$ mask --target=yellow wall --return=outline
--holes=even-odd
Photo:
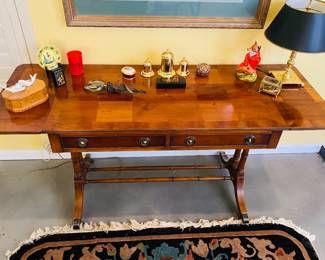
[[[66,27],[65,23],[62,0],[28,0],[37,44],[39,46],[50,44],[57,46],[64,53],[72,49],[79,49],[83,51],[85,63],[122,64],[140,64],[148,57],[157,65],[160,61],[160,55],[167,47],[174,52],[176,61],[186,56],[190,62],[194,64],[201,62],[206,62],[211,64],[238,63],[242,60],[246,49],[256,40],[262,45],[262,63],[285,63],[288,57],[289,52],[274,45],[265,39],[263,30],[215,29],[182,29],[166,28],[162,29],[146,28],[88,28]],[[297,66],[304,75],[325,99],[325,92],[324,75],[325,69],[325,53],[321,54],[299,54],[297,58]],[[281,140],[281,144],[325,144],[325,131],[309,132],[311,131],[285,133]],[[20,137],[18,146],[15,137],[0,137],[1,149],[10,149],[12,143],[17,144],[12,148],[31,149],[41,148],[45,137]],[[284,0],[272,0],[266,24],[266,28],[284,3]]]

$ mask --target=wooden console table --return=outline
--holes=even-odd
[[[120,66],[86,65],[84,77],[72,77],[67,73],[67,86],[58,88],[48,87],[50,97],[49,101],[29,111],[19,114],[11,113],[5,110],[2,99],[0,102],[0,134],[32,134],[47,133],[54,153],[70,152],[74,168],[75,207],[73,219],[76,228],[81,222],[84,197],[84,185],[90,183],[192,181],[231,180],[234,185],[235,194],[240,214],[244,222],[249,221],[244,196],[244,169],[249,149],[276,148],[282,132],[288,130],[325,129],[325,103],[298,71],[298,74],[305,83],[305,88],[284,91],[276,98],[257,92],[260,80],[253,84],[239,81],[234,76],[235,65],[213,65],[209,78],[196,78],[193,67],[187,81],[187,89],[159,90],[155,89],[155,78],[145,79],[138,75],[141,67],[135,66],[137,70],[136,87],[145,90],[146,94],[109,94],[105,92],[96,93],[84,92],[83,85],[90,80],[99,79],[116,83],[121,82]],[[81,152],[134,150],[140,151],[159,150],[176,150],[180,149],[235,149],[233,157],[228,160],[224,154],[220,154],[220,163],[216,165],[140,166],[94,168],[88,154],[84,159]],[[96,171],[110,172],[115,171],[177,170],[196,169],[219,169],[224,168],[229,169],[229,176],[220,176],[216,174],[211,176],[198,177],[121,178],[88,179],[86,174]],[[37,73],[38,77],[47,81],[45,72],[36,65],[21,65],[15,70],[7,85],[13,84],[19,79],[26,79],[31,74]],[[283,65],[267,65],[263,69],[284,69]],[[264,77],[260,73],[259,78]]]

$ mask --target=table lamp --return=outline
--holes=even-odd
[[[295,62],[295,59],[297,52],[315,53],[325,52],[325,0],[304,0],[300,1],[294,0],[289,0],[282,8],[265,32],[265,36],[272,42],[277,45],[292,51],[289,59],[287,63],[287,67],[285,71],[272,71],[273,75],[284,84],[282,85],[293,84],[303,87],[303,83],[292,69]]]

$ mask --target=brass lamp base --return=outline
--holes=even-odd
[[[274,77],[282,83],[282,87],[284,87],[287,85],[296,85],[299,87],[303,87],[304,85],[304,84],[300,79],[296,73],[292,70],[289,73],[289,75],[286,75],[287,72],[285,71],[270,71],[274,76]]]
[[[289,85],[293,86],[294,85],[299,87],[303,87],[305,85],[304,84],[300,79],[296,73],[292,69],[295,63],[296,53],[297,55],[296,51],[292,51],[290,55],[290,57],[287,63],[287,67],[285,71],[271,71],[276,79],[280,81],[283,88],[284,87]]]

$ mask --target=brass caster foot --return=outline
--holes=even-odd
[[[73,229],[75,230],[79,230],[80,229],[81,221],[80,219],[74,219],[73,222]]]
[[[248,214],[242,214],[241,218],[242,216],[242,220],[244,224],[248,224],[249,223],[249,219]]]

